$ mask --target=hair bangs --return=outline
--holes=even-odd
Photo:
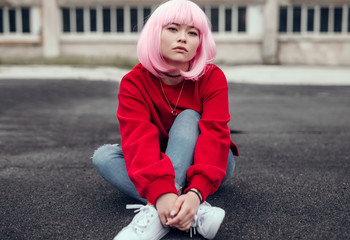
[[[198,7],[195,3],[187,0],[178,0],[174,1],[170,1],[164,4],[163,5],[164,9],[159,9],[161,10],[160,15],[161,23],[162,27],[174,23],[181,24],[190,25],[198,29],[202,33],[206,33],[210,27],[211,27],[207,18],[205,14],[202,9]],[[176,9],[176,11],[173,10]]]

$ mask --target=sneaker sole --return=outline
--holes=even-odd
[[[157,234],[154,238],[154,240],[161,240],[164,236],[168,234],[170,230],[168,227],[167,230],[163,232],[158,235]]]

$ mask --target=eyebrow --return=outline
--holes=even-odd
[[[177,26],[181,26],[182,25],[174,22],[170,24],[169,25],[173,24]],[[191,25],[190,24],[189,28],[193,28],[197,29],[197,28]]]

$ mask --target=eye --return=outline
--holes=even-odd
[[[198,33],[195,31],[190,31],[189,34],[193,36],[198,36]]]
[[[175,27],[171,26],[167,27],[167,30],[172,31],[172,32],[177,30]]]

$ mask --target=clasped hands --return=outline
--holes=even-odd
[[[162,195],[158,198],[156,202],[156,206],[161,222],[164,227],[171,227],[176,228],[182,231],[188,231],[194,219],[197,212],[198,208],[201,203],[198,197],[195,193],[191,192],[187,192],[187,193],[180,196],[173,193],[167,193]]]

